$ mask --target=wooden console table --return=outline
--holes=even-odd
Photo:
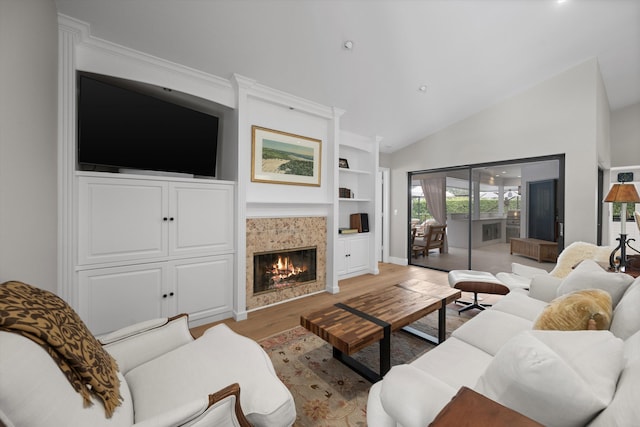
[[[510,242],[510,253],[520,255],[534,259],[540,262],[544,261],[553,262],[557,262],[558,252],[558,243],[536,239],[528,238],[512,238]]]
[[[527,417],[488,398],[466,387],[462,387],[450,403],[446,405],[429,426],[430,427],[495,427],[499,426],[512,427],[542,427],[542,425]]]

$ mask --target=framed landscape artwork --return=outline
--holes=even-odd
[[[306,137],[261,127],[253,125],[252,130],[252,168],[251,181],[256,182],[262,182],[279,184],[321,186],[321,140]]]

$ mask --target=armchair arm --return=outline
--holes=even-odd
[[[136,424],[132,427],[171,427],[175,426],[208,427],[224,426],[243,427],[251,427],[242,410],[240,404],[240,387],[238,383],[234,383],[204,398],[176,408],[172,408],[171,410]]]
[[[240,427],[252,427],[248,420],[246,418],[242,410],[240,400],[240,387],[238,383],[234,383],[213,394],[209,395],[209,409],[218,404],[229,397],[233,396],[235,401],[234,408],[235,416],[237,417]]]
[[[98,338],[105,348],[116,360],[123,375],[132,369],[158,356],[195,340],[188,329],[188,317],[185,313],[174,317],[151,320],[127,327]]]

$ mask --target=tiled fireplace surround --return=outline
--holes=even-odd
[[[255,218],[247,219],[246,230],[246,294],[247,298],[246,305],[247,310],[250,310],[324,290],[326,286],[327,222],[326,217],[283,217],[281,218]],[[254,266],[253,258],[255,253],[303,248],[317,247],[316,259],[317,281],[279,289],[255,295],[253,286]]]

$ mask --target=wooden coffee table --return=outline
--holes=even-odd
[[[371,382],[375,382],[382,378],[390,369],[391,332],[403,329],[431,342],[438,344],[446,339],[446,305],[461,297],[461,292],[453,288],[418,280],[410,280],[362,295],[300,317],[301,325],[333,346],[333,356]],[[380,367],[379,374],[351,357],[355,353],[376,342],[380,342]],[[437,339],[407,326],[437,309],[439,311],[438,332]]]

